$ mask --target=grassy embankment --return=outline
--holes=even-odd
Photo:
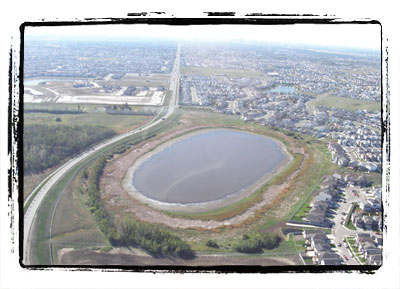
[[[330,161],[329,160],[330,156],[326,147],[323,143],[311,143],[310,141],[309,147],[312,154],[313,159],[308,171],[305,173],[305,177],[303,181],[299,183],[299,188],[303,189],[303,193],[300,194],[302,201],[296,204],[291,210],[289,216],[288,220],[298,221],[302,221],[302,218],[309,212],[310,208],[310,203],[314,197],[314,193],[319,189],[319,186],[325,176],[332,173],[339,168],[338,166]]]

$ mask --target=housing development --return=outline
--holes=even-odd
[[[50,264],[73,265],[84,264],[217,266],[222,265],[254,265],[271,266],[294,265],[382,265],[383,231],[382,178],[383,167],[381,81],[381,57],[379,51],[234,41],[230,42],[200,42],[146,39],[119,41],[65,41],[34,39],[25,42],[24,77],[24,247],[26,265]],[[262,156],[250,151],[254,135],[272,140],[270,152],[280,156],[268,167],[252,167]],[[248,159],[257,156],[242,172],[224,166],[239,154]],[[221,136],[244,143],[236,148],[216,138]],[[60,201],[55,205],[34,205],[51,196]],[[176,151],[167,169],[162,171],[160,165]],[[48,135],[51,130],[53,135],[71,135],[62,142]],[[194,201],[176,201],[180,193]],[[39,234],[39,222],[43,222],[44,233]],[[215,157],[218,148],[221,159]],[[213,147],[205,146],[215,140]],[[247,178],[245,172],[254,170]]]

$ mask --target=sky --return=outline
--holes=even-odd
[[[26,27],[26,36],[39,36],[51,39],[56,38],[67,39],[82,38],[87,39],[91,38],[112,39],[131,39],[137,37],[168,38],[186,39],[190,40],[223,41],[237,40],[256,41],[278,43],[301,44],[337,47],[349,47],[369,49],[380,49],[381,39],[381,34],[380,25],[376,24],[306,24],[284,25],[200,25],[178,26],[141,24],[129,25],[95,25],[73,26],[35,27]]]

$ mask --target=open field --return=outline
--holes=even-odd
[[[153,116],[137,115],[111,115],[104,112],[97,111],[80,114],[64,114],[60,115],[47,113],[24,113],[24,125],[37,124],[42,124],[73,125],[98,125],[108,127],[114,130],[119,134],[133,129],[144,124],[146,122],[150,120]],[[61,118],[61,122],[56,122],[56,118]]]
[[[213,67],[194,67],[182,66],[180,70],[182,74],[189,74],[206,76],[225,75],[229,77],[234,77],[241,78],[239,77],[248,78],[267,78],[269,77],[265,74],[260,72],[250,70],[232,69]]]
[[[315,102],[315,106],[322,106],[333,107],[341,109],[356,110],[363,110],[365,109],[369,111],[380,111],[381,108],[380,103],[377,102],[364,100],[348,98],[341,97],[329,95],[329,96]]]

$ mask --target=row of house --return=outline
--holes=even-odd
[[[358,228],[363,229],[368,231],[372,231],[374,229],[378,229],[382,228],[382,217],[380,216],[374,216],[364,215],[362,212],[352,213],[352,223]]]
[[[341,175],[335,174],[327,177],[321,185],[321,190],[313,199],[311,204],[312,208],[308,213],[305,218],[306,221],[311,224],[324,227],[331,227],[334,223],[328,218],[333,216],[334,212],[338,205],[338,203],[341,199],[340,194],[341,194],[344,183]]]
[[[356,244],[357,247],[359,252],[361,252],[363,257],[367,260],[368,264],[373,265],[381,265],[382,263],[382,252],[383,238],[379,236],[373,235],[371,235],[367,233],[357,233],[355,238]]]
[[[332,251],[330,244],[331,242],[325,232],[321,230],[303,230],[303,236],[306,241],[306,245],[310,246],[311,250],[314,252],[313,259],[314,264],[325,265],[342,265],[341,258],[339,255]]]
[[[344,167],[348,165],[350,161],[350,159],[347,153],[342,147],[342,146],[336,143],[330,143],[328,146],[329,150],[331,151],[332,159],[333,161],[339,165],[339,166]]]

